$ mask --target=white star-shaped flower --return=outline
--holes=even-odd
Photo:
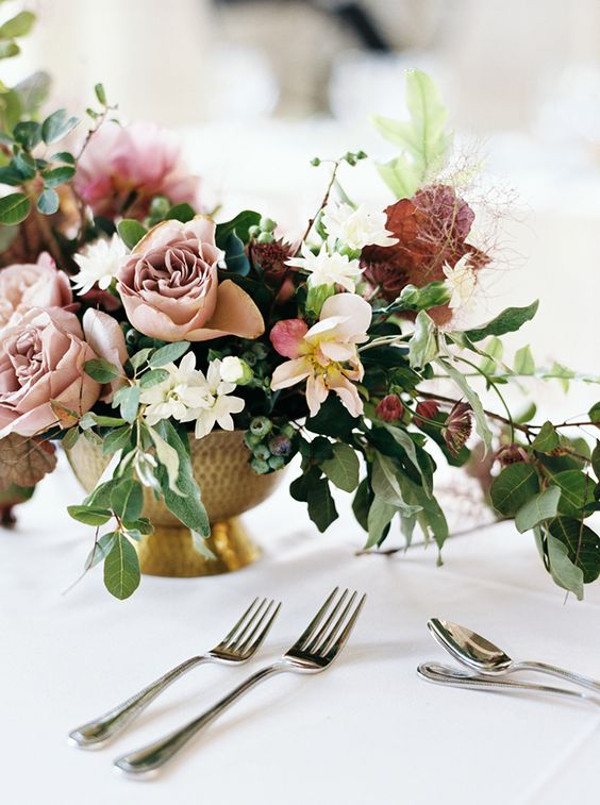
[[[446,278],[446,285],[451,294],[451,298],[449,302],[449,307],[454,310],[458,309],[467,310],[473,306],[475,299],[475,291],[477,283],[475,271],[468,264],[470,254],[467,254],[457,262],[454,268],[447,264],[443,266],[443,271]]]
[[[351,260],[346,256],[336,252],[329,253],[327,245],[323,244],[320,250],[315,256],[303,242],[301,246],[302,257],[293,258],[287,261],[287,265],[302,269],[309,273],[308,284],[312,287],[324,285],[338,285],[350,292],[354,292],[356,283],[360,277],[362,272],[358,260]]]
[[[325,208],[322,218],[322,222],[330,238],[333,242],[337,240],[354,251],[358,251],[368,245],[376,245],[384,247],[395,245],[398,241],[386,228],[387,217],[385,212],[368,208],[364,203],[355,208],[345,202],[339,204],[330,204]]]
[[[82,252],[73,257],[80,270],[72,279],[74,287],[81,296],[97,285],[102,291],[107,289],[116,275],[123,261],[128,255],[127,249],[118,235],[114,234],[111,239],[100,239],[90,245]]]

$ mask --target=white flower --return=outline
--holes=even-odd
[[[222,359],[220,370],[222,380],[231,383],[238,384],[244,377],[246,375],[244,362],[239,358],[235,356],[227,356]]]
[[[209,364],[206,380],[207,397],[203,401],[201,407],[193,411],[190,418],[196,420],[195,433],[196,438],[200,439],[209,434],[217,424],[224,430],[232,431],[235,426],[231,415],[239,413],[243,410],[245,402],[242,398],[230,396],[235,387],[235,383],[229,382],[223,379],[222,370],[222,360],[216,359]]]
[[[357,260],[350,260],[347,256],[336,253],[329,254],[326,244],[323,244],[318,254],[313,254],[307,246],[303,243],[301,247],[302,257],[289,259],[286,264],[309,272],[308,285],[314,287],[325,285],[339,285],[350,292],[354,292],[356,283],[360,277],[362,271]]]
[[[332,241],[338,240],[354,251],[358,251],[368,245],[376,245],[385,247],[394,245],[399,241],[386,229],[387,217],[385,212],[371,209],[363,204],[354,209],[351,205],[344,203],[329,205],[325,208],[322,218],[323,224]]]
[[[110,285],[128,252],[125,246],[117,234],[114,234],[111,239],[100,239],[88,246],[82,253],[75,255],[74,259],[80,269],[79,273],[71,279],[75,288],[80,295],[85,294],[97,284],[103,290],[107,289]]]
[[[473,304],[475,300],[475,291],[477,282],[475,271],[468,265],[469,255],[467,254],[457,262],[453,268],[447,264],[442,268],[446,278],[446,286],[452,295],[449,304],[450,309],[459,309],[468,310]]]
[[[181,423],[195,418],[193,412],[205,403],[209,402],[211,396],[203,373],[195,368],[195,355],[189,351],[181,360],[179,367],[172,363],[162,367],[167,371],[169,376],[162,382],[141,391],[140,402],[146,406],[143,413],[144,418],[148,425],[152,426],[164,419],[172,418]]]

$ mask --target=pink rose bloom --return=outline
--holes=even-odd
[[[8,328],[3,335],[3,350],[0,356],[0,439],[13,432],[27,437],[42,433],[57,423],[58,417],[52,407],[52,402],[82,415],[90,409],[99,397],[101,386],[84,372],[84,363],[97,356],[83,339],[82,329],[74,313],[55,307],[50,309],[32,308],[15,325]]]
[[[110,403],[117,390],[127,384],[124,365],[128,358],[128,354],[122,329],[113,317],[104,312],[90,308],[85,311],[83,318],[83,329],[86,341],[96,355],[121,369],[123,376],[118,378],[103,386],[101,398]]]
[[[189,174],[181,158],[181,145],[176,135],[152,123],[138,122],[124,126],[108,120],[93,134],[79,161],[75,181],[75,190],[91,207],[95,214],[111,218],[123,213],[123,206],[134,192],[136,196],[135,200],[125,212],[130,217],[143,217],[147,212],[150,200],[156,195],[165,195],[173,204],[187,202],[194,206],[198,203],[199,178]]]
[[[22,314],[34,307],[66,307],[73,303],[72,293],[67,274],[57,269],[54,261],[48,253],[42,252],[35,264],[16,264],[0,269],[0,336],[7,325],[15,323]]]
[[[276,368],[272,376],[271,389],[277,390],[286,388],[306,380],[306,398],[311,416],[315,415],[332,390],[336,394],[352,416],[357,417],[363,412],[363,403],[354,382],[362,380],[364,369],[359,359],[356,344],[369,340],[366,333],[371,321],[372,312],[369,304],[361,297],[348,293],[342,293],[328,298],[323,305],[319,321],[309,329],[304,321],[296,319],[280,321],[271,329],[270,338],[276,351],[291,359]]]
[[[262,315],[249,295],[231,280],[218,281],[217,266],[221,253],[215,244],[215,222],[201,216],[197,216],[187,224],[172,220],[162,222],[149,231],[136,246],[117,274],[117,288],[129,321],[140,332],[148,336],[171,342],[186,340],[194,342],[230,335],[251,339],[257,338],[265,331]]]

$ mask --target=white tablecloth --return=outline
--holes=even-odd
[[[529,536],[519,536],[509,523],[456,539],[446,546],[444,568],[436,568],[435,549],[417,548],[390,558],[354,555],[363,537],[346,512],[330,534],[319,536],[309,525],[301,505],[289,500],[284,490],[246,518],[264,547],[263,559],[242,571],[221,577],[182,580],[145,577],[135,597],[121,604],[103,591],[100,571],[93,572],[66,596],[60,594],[78,574],[92,535],[69,519],[59,506],[80,499],[78,488],[65,467],[44,482],[32,502],[22,509],[17,530],[0,532],[0,801],[8,805],[158,803],[323,803],[428,805],[433,802],[502,804],[597,803],[600,711],[582,703],[458,690],[426,684],[415,676],[419,661],[447,659],[426,631],[427,618],[436,614],[474,627],[519,657],[542,659],[600,676],[599,589],[590,589],[585,604],[565,599],[545,574]],[[292,642],[335,583],[367,591],[369,600],[345,653],[331,670],[314,678],[284,675],[259,686],[206,732],[161,776],[146,784],[121,777],[111,767],[111,759],[158,737],[199,713],[252,670],[277,658]],[[66,744],[69,729],[115,704],[181,660],[215,644],[247,603],[257,594],[280,597],[285,605],[264,648],[246,669],[203,666],[177,683],[116,742],[97,752],[81,752]]]

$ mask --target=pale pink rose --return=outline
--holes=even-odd
[[[54,261],[48,253],[42,252],[35,264],[14,264],[0,270],[0,334],[7,325],[14,323],[23,313],[34,307],[66,307],[72,304],[73,299],[68,277],[64,272],[57,269]]]
[[[189,174],[182,160],[180,141],[174,133],[163,129],[153,123],[137,122],[124,126],[108,120],[93,134],[79,161],[75,181],[75,189],[92,208],[95,214],[111,218],[123,213],[125,203],[131,201],[132,193],[137,194],[130,208],[125,211],[128,217],[142,217],[146,214],[150,200],[156,195],[165,195],[173,204],[185,202],[197,207],[198,201],[199,178]]]
[[[86,341],[97,356],[107,361],[122,370],[122,375],[103,387],[101,398],[109,403],[117,390],[127,384],[125,372],[123,367],[128,358],[128,354],[122,329],[114,318],[106,313],[91,308],[85,311],[83,318],[83,329]]]
[[[147,233],[133,250],[131,255],[117,273],[117,287],[129,321],[140,332],[148,336],[171,342],[186,340],[194,342],[230,335],[253,339],[265,332],[262,315],[249,295],[231,280],[218,281],[217,266],[221,253],[215,244],[215,223],[203,216],[197,216],[187,223],[171,220],[160,223]]]
[[[84,372],[84,363],[96,357],[89,345],[84,341],[81,326],[74,313],[56,307],[46,309],[34,308],[25,313],[15,325],[8,328],[3,335],[3,351],[0,357],[0,438],[14,432],[26,437],[42,433],[57,423],[58,418],[52,402],[81,416],[88,411],[98,399],[101,386]]]
[[[362,380],[364,370],[359,358],[356,345],[368,340],[367,331],[371,321],[372,312],[369,304],[361,297],[347,292],[329,297],[323,305],[319,321],[307,331],[305,323],[297,319],[280,321],[271,329],[270,338],[275,350],[291,359],[276,368],[272,376],[271,389],[276,390],[286,388],[306,380],[306,398],[311,416],[315,416],[321,405],[327,398],[330,391],[335,392],[352,416],[357,417],[363,412],[363,403],[354,382]]]

